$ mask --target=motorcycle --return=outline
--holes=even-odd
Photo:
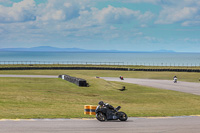
[[[128,119],[128,115],[127,117],[126,113],[122,112],[119,112],[119,111],[121,107],[119,105],[118,107],[114,109],[110,109],[105,107],[100,107],[98,106],[95,111],[96,112],[96,116],[97,120],[102,121],[113,120],[117,120],[119,119],[121,121],[125,121]]]
[[[122,80],[124,80],[124,78],[122,76],[118,77]]]

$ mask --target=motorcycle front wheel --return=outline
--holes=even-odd
[[[101,112],[97,113],[96,116],[97,120],[102,121],[106,121],[106,117],[105,114],[104,114]]]
[[[126,121],[128,118],[126,114],[127,113],[121,112],[119,114],[119,120],[122,121]]]

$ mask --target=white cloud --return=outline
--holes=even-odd
[[[85,22],[88,26],[89,23],[103,24],[107,23],[108,24],[125,23],[129,23],[134,20],[138,20],[142,22],[143,21],[144,22],[150,20],[154,17],[154,14],[148,11],[144,13],[139,12],[141,11],[136,11],[126,8],[118,8],[111,6],[106,7],[100,10],[96,8],[91,6],[90,0],[67,0],[69,1],[63,0],[49,0],[45,3],[37,5],[36,4],[34,0],[23,0],[23,1],[16,3],[12,3],[14,4],[10,7],[0,6],[0,23],[12,23],[17,22],[36,21],[44,21],[48,22],[57,21],[63,21],[61,22],[68,21],[74,19],[78,19]]]
[[[175,22],[178,22],[187,20],[194,19],[197,14],[198,16],[198,9],[194,7],[188,7],[178,8],[180,9],[176,8],[171,8],[167,7],[169,8],[163,8],[165,9],[161,11],[158,19],[156,22],[158,24],[171,24]]]
[[[194,43],[198,43],[199,44],[200,39],[188,38],[184,38],[184,40],[183,38],[184,42]]]
[[[23,1],[15,3],[13,1],[13,3],[11,7],[7,7],[2,5],[0,5],[0,23],[11,23],[18,22],[35,21],[36,19],[40,21],[53,21],[51,20],[58,21],[65,21],[70,20],[79,16],[80,11],[85,10],[90,6],[89,0],[63,0],[49,0],[45,3],[37,5],[36,4],[34,0],[23,0]],[[9,2],[9,0],[0,0],[0,2]]]
[[[75,6],[74,6],[69,3],[65,3],[62,1],[58,1],[58,2],[54,0],[49,0],[48,3],[44,4],[39,7],[38,12],[39,16],[38,19],[43,21],[56,20],[63,21],[71,19],[74,17],[78,16],[79,14],[79,9]]]
[[[168,24],[179,23],[183,26],[195,26],[199,25],[200,17],[200,1],[198,0],[123,0],[123,2],[130,3],[149,3],[154,4],[158,6],[162,7],[161,11],[160,11],[157,19],[155,22],[155,24]]]
[[[133,11],[129,9],[125,8],[116,8],[112,6],[108,6],[107,8],[103,8],[103,9],[98,11],[96,14],[96,16],[95,16],[98,21],[102,23],[122,23],[128,21],[129,21],[139,14],[139,12],[137,11]]]
[[[171,5],[175,5],[179,6],[184,5],[193,5],[197,3],[200,3],[200,1],[198,0],[122,0],[124,1],[118,0],[114,0],[112,1],[116,1],[128,3],[148,3],[164,6],[169,5],[167,6]]]
[[[156,41],[156,38],[154,37],[146,36],[143,38],[149,41]]]
[[[155,23],[158,24],[167,24],[178,23],[176,22],[181,23],[182,26],[192,26],[192,24],[196,25],[199,20],[200,22],[200,1],[198,0],[184,0],[180,2],[181,1],[175,1],[169,0],[168,3],[161,2],[163,3],[161,5],[163,9],[161,10],[159,15],[158,18]]]
[[[137,16],[140,21],[145,22],[149,21],[150,20],[155,17],[155,15],[149,11],[148,11],[143,14],[141,14]]]
[[[36,19],[35,12],[35,1],[33,0],[24,0],[18,3],[14,3],[12,6],[13,7],[9,7],[1,6],[0,4],[0,23],[8,23],[19,22],[32,21]]]
[[[126,2],[126,3],[152,3],[155,4],[163,0],[123,0],[123,1],[120,0],[117,0],[117,1],[120,1],[120,2]],[[115,0],[116,1],[116,0]]]
[[[154,17],[153,13],[149,12],[145,12],[143,15],[140,11],[136,11],[126,8],[117,8],[109,5],[108,7],[104,8],[101,10],[92,10],[94,11],[93,15],[95,15],[94,17],[101,23],[127,23],[127,22],[129,23],[134,20],[137,20],[144,21],[152,19]]]
[[[38,11],[39,9],[38,15],[39,13],[39,20],[46,21],[52,20],[61,21],[65,21],[70,20],[74,18],[76,18],[80,16],[80,12],[83,10],[87,9],[88,4],[88,1],[84,0],[83,1],[73,0],[67,0],[69,1],[63,0],[49,0],[47,3],[43,4],[40,5]]]
[[[200,18],[199,21],[186,21],[182,23],[182,26],[200,26]]]
[[[143,28],[149,27],[145,24],[143,24],[141,25],[139,26]]]
[[[15,3],[10,7],[0,6],[4,9],[6,9],[7,13],[3,12],[4,11],[0,12],[0,30],[3,26],[3,28],[0,32],[3,32],[5,34],[0,36],[4,41],[8,40],[12,42],[24,43],[28,42],[35,43],[56,43],[52,40],[62,41],[63,43],[70,42],[77,42],[81,40],[91,40],[96,39],[102,41],[106,40],[108,41],[114,38],[125,40],[133,37],[137,37],[141,38],[143,36],[142,32],[137,31],[131,31],[132,28],[122,31],[124,24],[138,21],[142,23],[137,26],[143,24],[144,28],[146,25],[145,21],[151,20],[155,16],[150,12],[142,12],[138,10],[133,10],[126,8],[118,8],[113,6],[109,6],[102,9],[94,8],[96,7],[87,2],[89,0],[49,0],[45,3],[37,5],[35,4],[34,0],[24,0],[21,2]],[[10,12],[15,12],[12,16]],[[120,24],[123,23],[123,25],[113,25],[116,24]],[[32,15],[34,19],[31,18],[30,15]],[[1,17],[3,13],[4,17]]]

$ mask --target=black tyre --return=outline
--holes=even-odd
[[[119,112],[119,120],[122,121],[126,121],[128,118],[126,114],[127,113],[121,112]]]
[[[106,121],[107,119],[106,120],[106,115],[101,112],[98,112],[96,115],[97,120],[102,121]]]

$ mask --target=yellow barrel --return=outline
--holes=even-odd
[[[84,112],[85,116],[86,114],[90,115],[90,105],[84,105]]]
[[[90,108],[90,115],[96,115],[95,111],[97,107],[96,105],[91,105]]]

